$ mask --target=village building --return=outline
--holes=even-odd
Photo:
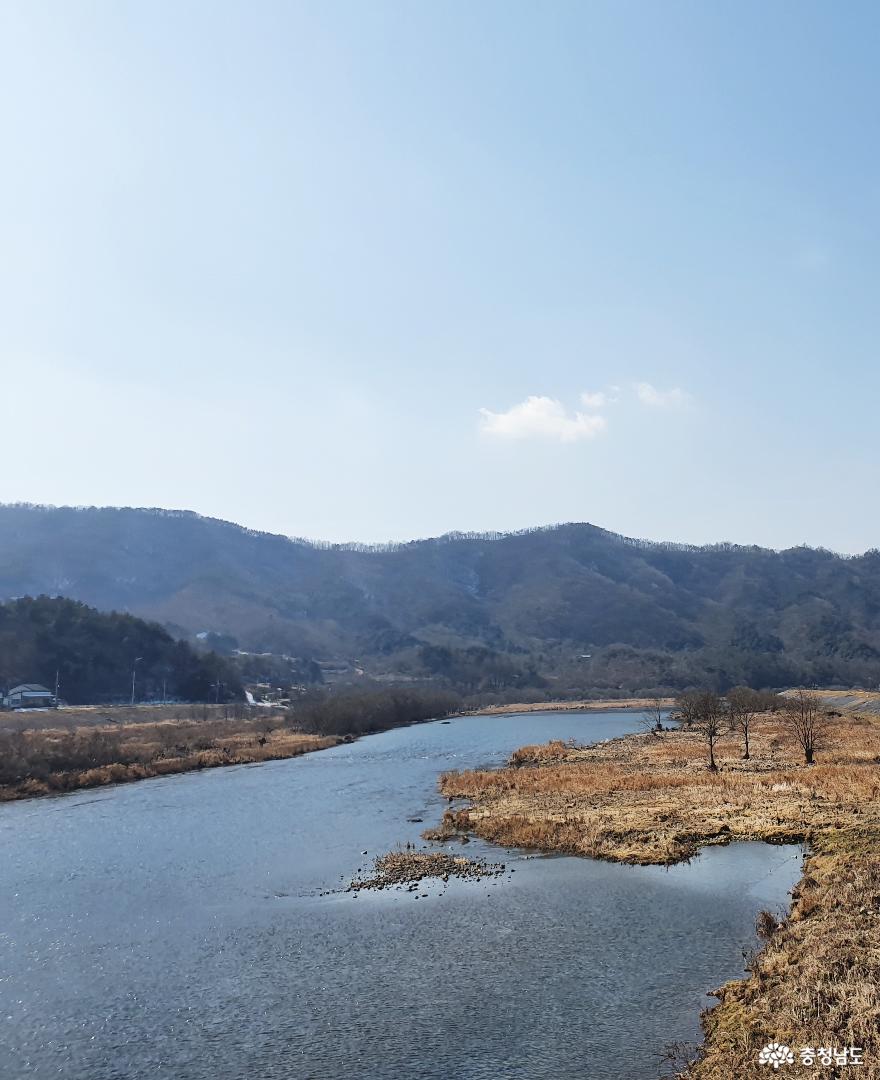
[[[3,699],[3,706],[10,709],[25,708],[51,708],[56,706],[56,698],[52,691],[40,684],[21,684],[10,689]]]

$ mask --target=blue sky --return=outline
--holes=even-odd
[[[184,507],[274,531],[336,540],[409,538],[458,529],[505,529],[580,519],[632,535],[703,542],[724,539],[781,547],[804,542],[853,552],[880,544],[878,485],[880,146],[877,136],[879,8],[869,3],[342,3],[5,2],[0,9],[0,341],[6,438],[0,500]]]

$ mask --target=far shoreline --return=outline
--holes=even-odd
[[[646,709],[659,704],[666,710],[674,707],[674,698],[655,698],[637,697],[628,698],[593,700],[585,699],[565,701],[554,701],[483,706],[454,713],[454,717],[475,716],[508,715],[538,712],[552,712],[637,711]]]

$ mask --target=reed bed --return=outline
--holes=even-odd
[[[0,802],[228,765],[252,763],[286,758],[337,744],[341,739],[300,733],[278,725],[277,719],[262,717],[258,719],[211,719],[203,721],[173,720],[79,727],[0,732]]]

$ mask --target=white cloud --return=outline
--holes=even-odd
[[[605,418],[599,415],[591,415],[577,411],[570,415],[560,401],[544,396],[529,396],[526,400],[501,413],[480,408],[482,432],[490,435],[510,439],[544,438],[568,443],[592,438],[604,431],[607,425]]]
[[[581,402],[585,407],[593,409],[600,409],[615,403],[617,399],[616,395],[619,390],[619,387],[609,387],[607,392],[603,391],[591,392],[585,392],[580,395]]]
[[[674,388],[667,390],[661,390],[647,382],[639,382],[634,384],[636,395],[641,403],[652,408],[673,408],[680,407],[688,403],[690,398],[686,392],[679,388]]]

